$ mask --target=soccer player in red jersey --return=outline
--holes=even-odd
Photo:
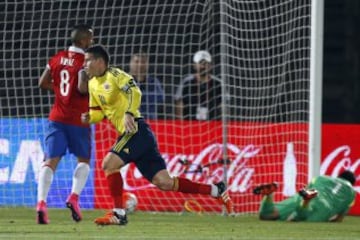
[[[78,25],[72,30],[71,35],[72,45],[66,50],[60,51],[50,59],[46,67],[39,80],[39,87],[55,92],[55,100],[50,113],[48,131],[45,141],[45,160],[39,175],[37,202],[37,222],[40,224],[49,224],[46,201],[55,170],[62,156],[66,154],[66,149],[77,157],[78,163],[74,171],[73,177],[72,190],[66,201],[66,205],[71,211],[72,217],[74,221],[80,221],[82,218],[78,202],[79,195],[84,187],[89,174],[90,169],[89,165],[91,150],[91,131],[89,125],[81,122],[80,117],[82,113],[88,111],[87,74],[83,71],[84,55],[84,50],[91,46],[93,42],[93,32],[92,28],[86,25]]]

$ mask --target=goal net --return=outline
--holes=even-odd
[[[161,153],[166,161],[169,172],[174,176],[180,176],[203,183],[212,183],[225,180],[234,203],[236,212],[256,212],[261,198],[253,195],[252,190],[258,184],[275,181],[280,184],[275,196],[276,201],[292,195],[307,182],[308,158],[308,146],[310,35],[310,0],[258,1],[253,0],[201,1],[180,0],[176,1],[70,1],[18,1],[1,1],[2,14],[0,22],[1,36],[0,113],[0,206],[35,206],[38,174],[44,155],[44,142],[47,126],[47,117],[53,101],[53,94],[39,89],[37,82],[49,58],[69,45],[70,28],[79,23],[88,23],[94,27],[95,41],[107,47],[111,55],[111,64],[128,71],[131,54],[141,51],[147,54],[149,62],[148,76],[155,77],[160,81],[164,94],[159,103],[154,104],[154,89],[143,87],[143,104],[157,112],[157,117],[148,120],[158,140]],[[159,191],[144,179],[134,165],[130,164],[123,168],[124,190],[135,193],[139,199],[138,209],[148,211],[184,211],[184,204],[194,211],[221,212],[222,208],[215,199],[204,196]],[[210,74],[217,87],[216,91],[209,87],[202,92],[207,98],[206,109],[208,113],[219,107],[213,119],[201,120],[187,116],[177,117],[175,100],[178,90],[194,71],[193,54],[199,50],[207,50],[212,57]],[[83,208],[112,208],[105,178],[101,168],[101,161],[117,137],[116,132],[106,121],[94,127],[93,152],[91,162],[91,173],[80,200]],[[66,154],[59,166],[49,193],[48,206],[53,207],[62,207],[71,188],[72,172],[76,164],[76,158]],[[197,103],[183,101],[184,106],[189,103],[194,108],[198,107]],[[209,100],[215,93],[220,102]],[[189,97],[183,91],[182,98]]]

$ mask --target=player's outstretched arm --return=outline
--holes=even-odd
[[[51,75],[50,70],[49,68],[46,68],[43,72],[39,80],[38,85],[40,88],[48,90],[53,90],[53,86],[52,79]]]

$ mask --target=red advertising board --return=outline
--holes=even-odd
[[[296,182],[295,189],[299,189],[307,183],[307,153],[308,144],[307,124],[298,123],[266,124],[232,122],[227,125],[228,135],[226,152],[228,156],[226,162],[223,158],[224,149],[222,144],[222,122],[210,122],[160,121],[149,122],[158,140],[160,152],[167,163],[167,167],[171,175],[184,177],[202,183],[212,183],[220,181],[224,176],[224,169],[226,169],[229,186],[229,192],[235,204],[236,212],[257,212],[261,198],[252,194],[253,187],[261,183],[276,181],[280,184],[279,190],[275,195],[275,200],[280,200],[285,198],[284,184],[292,181],[283,178],[283,172],[284,160],[287,154],[287,147],[291,142],[294,147],[293,152],[296,159],[296,171],[294,175]],[[216,200],[207,196],[193,195],[160,191],[143,178],[134,165],[130,164],[121,170],[124,181],[124,189],[135,193],[139,199],[138,209],[150,211],[182,211],[186,200],[195,199],[206,211],[219,212],[223,209]],[[350,131],[343,125],[325,125],[323,133],[323,159],[328,165],[322,165],[322,173],[333,175],[343,168],[353,164],[354,168],[359,169],[356,159],[351,159],[349,148],[343,150],[338,148],[343,144],[349,146],[357,143],[356,134],[360,133],[360,125],[358,132]],[[112,204],[107,188],[107,183],[101,168],[101,161],[115,141],[117,134],[108,123],[100,123],[96,129],[96,156],[95,187],[95,208],[111,208]],[[359,214],[359,201],[352,210],[353,214]],[[355,157],[360,155],[355,151]],[[354,134],[353,138],[349,137],[350,134]],[[223,162],[227,163],[225,168]]]
[[[297,165],[296,189],[302,186],[307,182],[307,124],[247,124],[235,122],[228,124],[228,142],[227,147],[228,163],[226,168],[229,187],[229,192],[235,203],[236,212],[254,211],[258,209],[260,198],[252,194],[253,187],[264,182],[277,181],[282,189],[283,164],[287,143],[294,142]],[[152,121],[150,124],[158,140],[160,151],[167,163],[167,167],[171,175],[184,177],[202,183],[214,183],[220,181],[224,176],[222,133],[222,122]],[[221,211],[221,206],[216,200],[206,196],[192,195],[170,192],[162,192],[147,182],[131,163],[122,170],[125,190],[134,192],[139,198],[139,209],[154,211],[182,211],[185,200],[194,199],[202,205],[205,211]],[[117,136],[108,124],[104,123],[97,126],[96,135],[96,156],[95,189],[95,208],[107,208],[111,207],[107,190],[107,184],[101,169],[101,160],[114,142]],[[280,190],[275,199],[282,199],[282,194]],[[184,165],[184,159],[188,164]]]
[[[322,162],[320,172],[320,174],[336,177],[342,169],[349,169],[353,171],[357,177],[357,180],[354,187],[357,192],[357,194],[354,206],[350,210],[349,214],[360,215],[360,145],[360,125],[344,124],[323,124],[322,131]]]

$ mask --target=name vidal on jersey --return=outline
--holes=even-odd
[[[73,66],[74,59],[72,59],[61,57],[61,61],[60,62],[62,65]]]

